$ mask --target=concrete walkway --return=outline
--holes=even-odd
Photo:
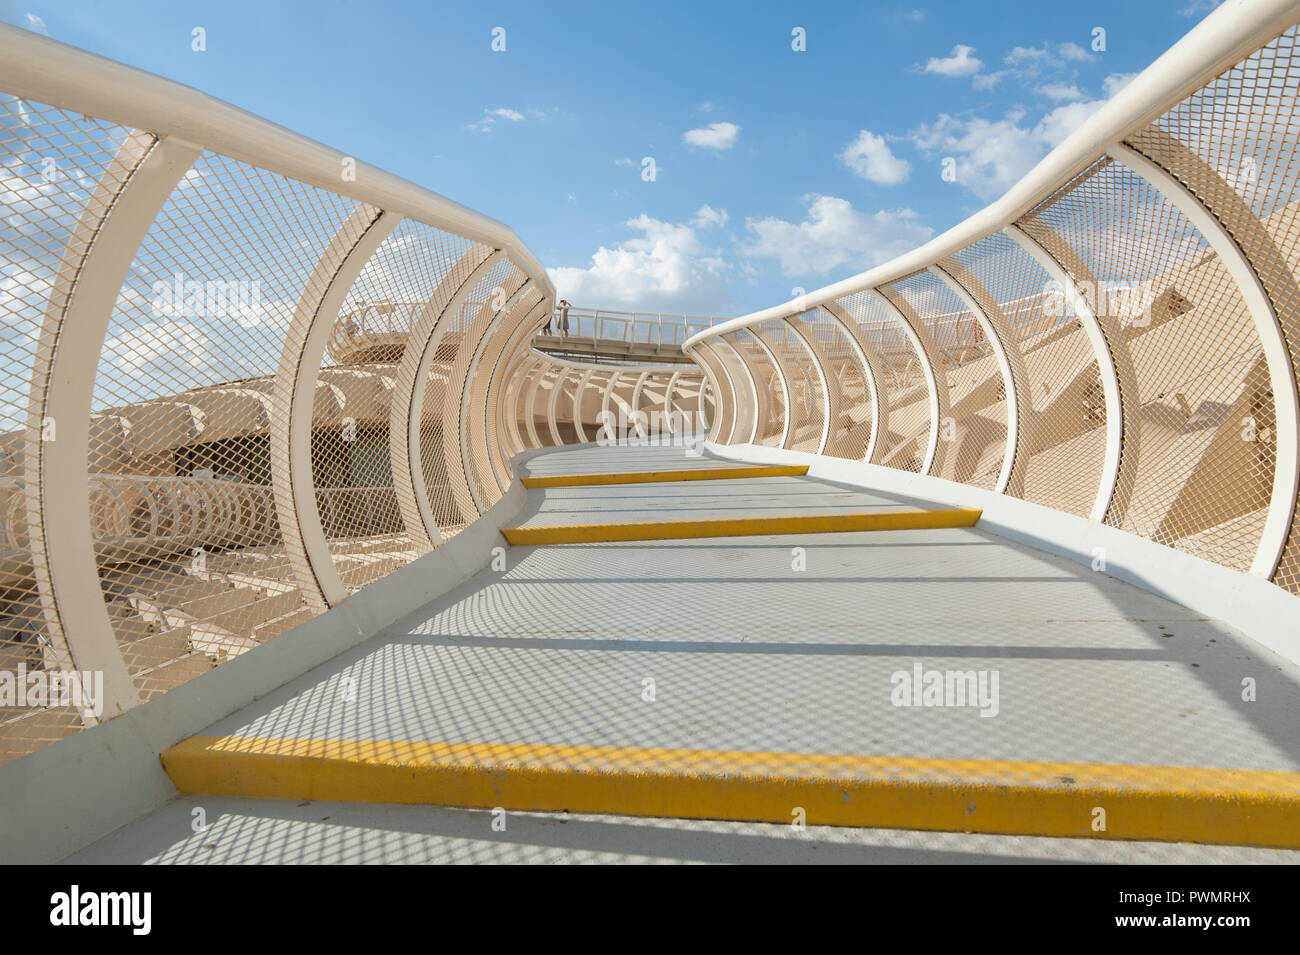
[[[1300,789],[1300,687],[1294,667],[1213,620],[1071,562],[996,537],[976,527],[508,548],[503,569],[490,569],[413,617],[209,729],[167,768],[220,809],[222,860],[380,858],[391,852],[442,858],[490,857],[580,861],[606,855],[691,861],[801,860],[822,848],[828,860],[998,858],[1128,860],[1152,858],[1142,842],[1100,842],[1127,833],[1271,845],[1293,844],[1285,823],[1261,830],[1218,814],[1224,806],[1254,799],[1253,818],[1285,819]],[[666,515],[791,514],[928,506],[797,477],[531,489],[520,525],[586,520],[658,521]],[[468,810],[330,806],[330,825],[281,801],[229,800],[233,795],[328,799],[332,791],[356,798],[534,809],[584,808],[658,815],[716,815],[784,822],[801,807],[811,828],[794,843],[786,826],[535,815],[506,840]],[[719,465],[676,449],[582,448],[535,456],[527,470],[536,476]],[[84,853],[82,859],[195,860],[214,850],[165,821],[171,807]],[[921,694],[933,671],[974,674],[971,699]],[[818,829],[819,822],[1018,833],[1007,836]],[[1214,859],[1282,859],[1293,854],[1219,847]],[[444,774],[480,769],[494,780],[481,794]],[[689,831],[707,835],[708,850],[684,851]],[[1084,839],[997,841],[1066,831]],[[411,790],[406,778],[435,764],[435,775]],[[1165,828],[1171,805],[1191,829]],[[1094,824],[1097,804],[1111,815],[1105,831]],[[547,818],[569,818],[561,839]],[[1246,678],[1254,681],[1255,700],[1242,700]],[[612,827],[627,827],[625,839],[605,840]],[[348,780],[324,778],[344,764]]]
[[[813,826],[800,831],[786,825],[561,813],[509,813],[504,831],[494,830],[491,811],[439,807],[186,796],[139,822],[124,828],[64,861],[73,864],[576,864],[617,863],[700,864],[1116,864],[1300,864],[1300,852],[1227,846],[1115,841]],[[196,809],[201,809],[208,829],[197,834],[192,831]]]

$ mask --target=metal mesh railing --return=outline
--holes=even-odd
[[[599,342],[616,342],[628,344],[644,344],[661,347],[681,346],[691,336],[725,320],[721,318],[702,316],[635,312],[577,307],[562,308],[556,307],[550,317],[549,323],[538,332],[546,339],[583,339]]]
[[[530,448],[554,446],[557,432],[561,443],[583,440],[600,444],[652,441],[677,441],[706,427],[699,417],[699,394],[704,380],[700,371],[689,367],[668,371],[658,366],[632,365],[612,369],[599,365],[573,362],[528,349],[517,357],[508,376],[512,384],[502,390],[502,407],[506,425],[501,429],[506,457]]]
[[[501,401],[503,352],[531,340],[555,301],[547,274],[507,228],[430,193],[182,88],[7,27],[0,31],[0,336],[0,670],[29,673],[53,691],[0,709],[0,762],[133,707],[273,638],[421,555],[482,513],[503,490],[490,458],[503,446],[489,411]],[[108,103],[116,123],[42,104],[41,89],[61,104]],[[197,116],[226,147],[205,149],[190,125]]]
[[[772,344],[787,386],[790,435],[784,445],[916,472],[1009,495],[1095,521],[1234,570],[1266,577],[1284,590],[1300,595],[1300,462],[1296,380],[1300,362],[1300,118],[1300,30],[1294,8],[1261,3],[1247,13],[1216,11],[1151,70],[1112,100],[1000,201],[921,249],[800,300],[715,326],[694,336],[684,347],[720,384],[717,442],[772,444],[769,433],[735,425],[760,415],[780,388],[756,399],[751,376],[724,354],[749,332]],[[828,420],[813,399],[821,381],[831,384]],[[792,347],[796,331],[813,348]]]
[[[734,320],[572,308],[558,314],[548,275],[504,225],[177,86],[0,26],[0,361],[0,669],[46,676],[57,691],[0,709],[0,762],[125,711],[277,636],[440,545],[502,497],[516,452],[574,441],[625,441],[707,427],[714,442],[778,446],[938,477],[1058,509],[1300,592],[1300,415],[1296,382],[1300,359],[1300,122],[1295,118],[1300,75],[1295,11],[1268,0],[1244,12],[1210,14],[1157,73],[1140,76],[1000,201],[920,250],[790,304]],[[615,368],[554,357],[576,338],[627,346]],[[101,686],[92,700],[67,694],[70,673],[95,675]],[[655,348],[696,363],[656,364]]]

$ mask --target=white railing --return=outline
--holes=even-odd
[[[704,329],[683,344],[718,385],[719,407],[712,437],[721,444],[763,444],[863,461],[977,486],[1062,510],[1268,580],[1300,595],[1300,412],[1296,375],[1300,362],[1300,160],[1296,89],[1300,87],[1300,5],[1282,0],[1229,0],[1092,115],[999,200],[912,252],[800,298]],[[787,403],[754,400],[769,388],[788,397]]]
[[[574,338],[596,342],[617,342],[631,344],[648,344],[660,347],[669,346],[680,346],[692,336],[724,321],[715,317],[638,312],[572,307],[568,309],[568,331],[563,330],[561,309],[557,307],[553,313],[549,333],[555,337]]]
[[[0,193],[11,228],[0,233],[0,259],[7,280],[0,320],[11,331],[0,354],[0,582],[0,647],[41,645],[43,665],[104,673],[104,720],[201,671],[335,605],[366,583],[429,551],[500,498],[511,481],[508,446],[494,424],[506,369],[550,313],[556,293],[543,267],[507,226],[435,193],[189,88],[9,26],[0,26]],[[28,715],[0,713],[0,762],[50,740]],[[399,332],[401,346],[365,355],[353,346]],[[60,732],[98,717],[73,713]]]

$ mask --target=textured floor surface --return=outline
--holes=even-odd
[[[204,735],[661,747],[1290,770],[1300,769],[1300,691],[1294,667],[1213,620],[1072,562],[1004,540],[975,528],[510,548],[505,570],[488,570],[411,618],[206,730]],[[116,836],[94,851],[166,861],[293,856],[383,858],[389,853],[457,859],[534,857],[552,862],[617,857],[736,862],[745,857],[846,859],[1041,858],[1175,861],[1177,847],[1067,840],[821,829],[792,840],[787,827],[536,815],[502,839],[469,810],[332,806],[326,821],[288,802],[223,800],[216,849],[204,849],[170,808],[137,826],[138,853]],[[543,522],[748,513],[912,505],[803,478],[761,479],[529,491],[526,519]],[[533,458],[532,474],[677,468],[693,459],[678,449],[587,449]],[[975,706],[899,706],[896,687],[919,670],[976,671],[992,692]],[[1254,859],[1284,855],[1202,847],[1190,853],[1242,852]],[[1246,680],[1254,681],[1255,700],[1242,700]],[[698,829],[701,849],[687,852]]]
[[[185,864],[572,863],[931,864],[1097,863],[1170,864],[1297,864],[1300,852],[1151,842],[1124,842],[809,826],[801,831],[782,825],[540,813],[513,813],[495,818],[506,830],[493,830],[494,814],[486,810],[316,802],[183,797],[141,822],[125,828],[65,861],[76,864]],[[194,833],[196,820],[207,828]]]

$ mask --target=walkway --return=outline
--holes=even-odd
[[[182,801],[86,850],[81,859],[239,861],[401,857],[586,859],[639,856],[704,861],[817,858],[862,860],[1023,858],[1297,861],[1299,853],[1102,841],[1119,838],[1298,846],[1300,688],[1289,665],[1217,623],[1112,578],[969,526],[923,527],[938,521],[971,522],[969,512],[890,498],[790,474],[533,488],[516,526],[537,529],[691,519],[752,521],[743,536],[553,544],[503,548],[500,563],[407,620],[171,750],[165,762],[176,783],[222,820],[214,835],[177,838]],[[737,467],[672,448],[580,448],[540,454],[527,464],[529,478]],[[828,514],[845,526],[883,514],[906,515],[907,529],[777,534],[781,522]],[[491,832],[488,812],[360,805],[357,801],[510,808],[510,836]],[[617,819],[620,815],[756,820],[774,824]],[[572,810],[605,816],[520,815],[512,810]],[[810,826],[793,842],[788,822],[801,814]],[[266,798],[340,801],[330,806],[262,801]],[[1254,701],[1242,700],[1245,679],[1254,680]],[[889,834],[879,828],[952,830]]]

